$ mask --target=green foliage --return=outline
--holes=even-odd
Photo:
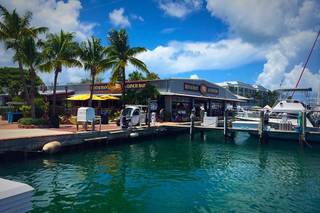
[[[140,90],[130,90],[127,92],[126,101],[129,104],[147,104],[149,98],[151,99],[155,99],[159,96],[159,92],[156,88],[156,87],[151,84],[149,84],[147,83],[145,88],[144,88]]]
[[[268,91],[267,96],[267,104],[272,107],[276,102],[278,98],[279,94],[275,91]]]
[[[23,85],[21,81],[21,76],[19,72],[19,69],[14,67],[0,67],[0,87],[3,88],[8,88],[9,95],[12,97],[16,96],[22,92],[23,90]],[[36,75],[35,84],[37,86],[43,84],[43,81],[37,76]],[[27,75],[27,71],[25,69],[26,81],[27,79],[27,84],[30,85],[31,83],[29,75]]]
[[[47,125],[50,123],[46,120],[41,118],[38,118],[34,119],[29,117],[27,118],[22,118],[18,120],[18,123],[21,125],[36,125],[38,126]]]
[[[21,105],[23,106],[19,107],[19,109],[22,113],[24,118],[30,117],[31,115],[31,106],[25,105]]]
[[[132,81],[139,80],[155,80],[160,79],[158,75],[156,73],[152,72],[150,72],[145,75],[141,72],[137,71],[134,71],[128,75],[128,79]]]
[[[42,99],[44,98],[36,98],[35,101],[35,107],[36,113],[36,117],[43,117],[44,114],[48,113],[49,109],[49,103],[46,102]]]

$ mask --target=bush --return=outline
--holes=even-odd
[[[35,107],[36,117],[42,117],[46,114],[48,113],[49,108],[49,104],[45,102],[42,98],[36,98],[35,101]]]
[[[21,105],[23,106],[19,107],[19,109],[22,113],[23,117],[26,118],[31,116],[31,106],[25,105]]]
[[[18,123],[21,125],[36,125],[38,126],[47,125],[50,123],[47,120],[39,118],[34,119],[30,118],[23,118],[19,119]]]

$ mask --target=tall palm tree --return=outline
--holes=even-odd
[[[96,75],[100,73],[109,68],[108,64],[108,60],[106,56],[106,50],[101,44],[101,40],[93,37],[91,37],[91,38],[81,44],[80,49],[80,57],[85,69],[90,71],[91,80],[90,95],[89,102],[89,106],[92,106],[92,100],[94,84],[95,84]]]
[[[24,91],[25,98],[27,102],[30,102],[29,92],[28,92],[26,80],[22,62],[19,56],[20,56],[21,47],[20,44],[23,44],[19,41],[25,36],[30,36],[37,37],[38,33],[43,33],[47,31],[47,27],[34,27],[30,26],[30,21],[32,17],[32,13],[28,12],[21,17],[14,9],[11,13],[4,7],[0,4],[0,40],[4,43],[6,48],[14,50],[16,58],[15,59],[18,64],[19,68]]]
[[[43,47],[44,63],[40,67],[43,71],[54,72],[53,98],[51,116],[51,122],[52,126],[58,128],[59,126],[59,120],[56,113],[56,93],[57,81],[59,73],[62,72],[62,67],[82,67],[81,63],[78,59],[78,52],[79,48],[78,43],[74,41],[74,37],[72,33],[65,32],[61,30],[60,33],[47,35],[47,40],[43,42],[42,47]]]
[[[35,110],[35,102],[36,88],[35,84],[36,76],[36,70],[39,66],[42,58],[37,46],[36,42],[34,38],[30,36],[28,36],[22,38],[19,43],[20,48],[21,48],[19,52],[14,56],[14,60],[19,60],[21,61],[23,65],[25,65],[28,70],[28,74],[30,75],[31,86],[30,91],[31,117],[34,118],[36,117]]]
[[[149,72],[145,64],[134,56],[147,50],[141,47],[130,47],[128,39],[128,35],[125,29],[118,30],[120,31],[115,30],[111,30],[108,35],[108,39],[110,43],[110,45],[107,50],[108,51],[109,65],[112,69],[111,78],[111,82],[115,82],[121,80],[122,82],[122,100],[123,108],[125,105],[125,97],[126,93],[125,84],[125,79],[126,75],[125,70],[129,63],[138,69],[148,74]]]

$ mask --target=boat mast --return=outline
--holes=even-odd
[[[297,88],[299,84],[303,74],[308,63],[311,55],[315,46],[316,43],[320,34],[320,30],[319,30],[315,40],[310,51],[306,61],[301,72],[298,80],[296,84],[295,88]],[[295,93],[295,92],[294,90],[291,97],[293,97]]]

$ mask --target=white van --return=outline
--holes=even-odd
[[[148,106],[146,105],[127,105],[124,110],[121,111],[121,114],[119,120],[117,122],[118,126],[123,121],[123,117],[125,117],[126,121],[130,123],[130,125],[135,126],[142,124],[146,124],[147,122],[147,112]]]

